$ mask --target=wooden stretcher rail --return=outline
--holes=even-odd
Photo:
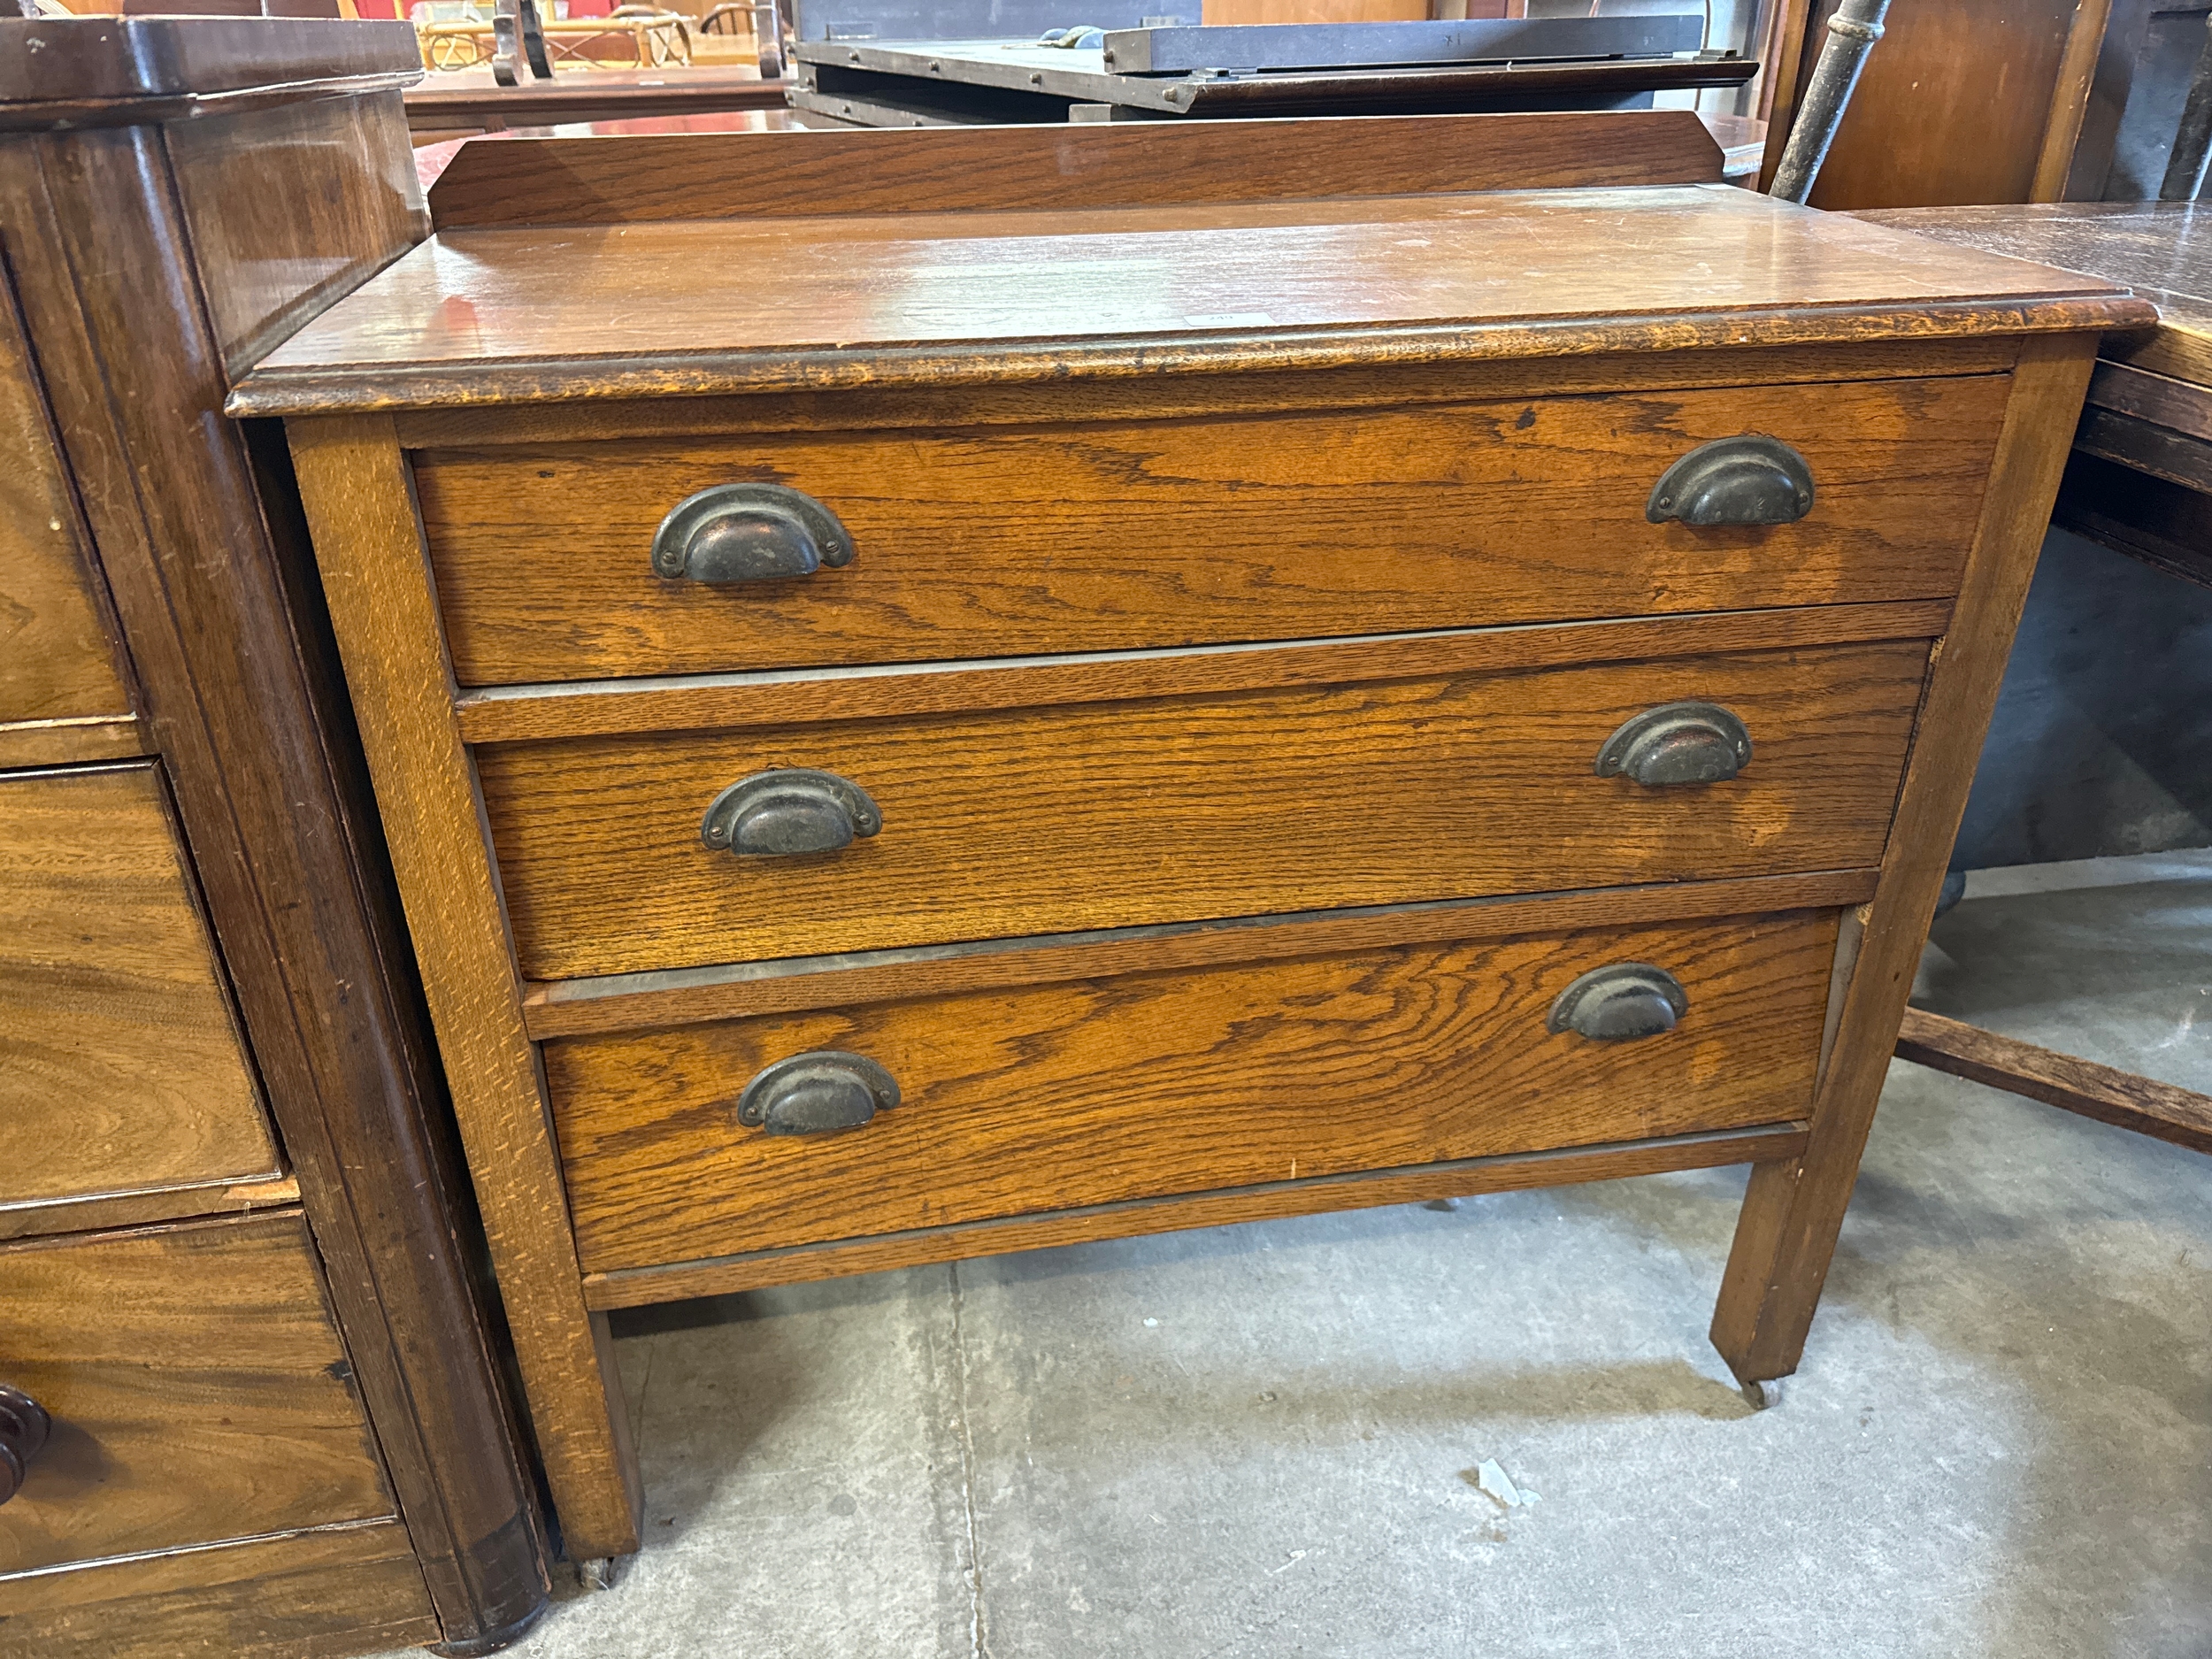
[[[1899,1057],[2180,1146],[2212,1153],[2212,1097],[2097,1063],[2053,1051],[1917,1009],[1907,1009],[1895,1051]]]

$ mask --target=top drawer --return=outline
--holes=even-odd
[[[1956,589],[2007,396],[2008,376],[1979,376],[1538,399],[1402,409],[924,432],[795,434],[420,451],[414,473],[457,680],[477,685],[1105,650],[1652,614],[1947,596]],[[830,507],[855,544],[851,562],[804,577],[715,584],[656,575],[649,549],[663,517],[695,492],[728,482],[780,483]],[[1812,510],[1793,525],[1703,527],[1647,521],[1646,505],[1662,472],[1697,444],[1752,432],[1778,436],[1802,454],[1816,482]]]

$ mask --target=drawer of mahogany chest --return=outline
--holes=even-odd
[[[1460,940],[1037,986],[640,1033],[549,1041],[543,1051],[583,1267],[603,1271],[1172,1194],[1786,1121],[1809,1110],[1832,962],[1837,913],[1822,910],[1507,938]],[[795,1133],[751,1125],[819,1120],[856,1082],[872,1115],[856,1126]],[[1574,1027],[1608,1012],[1635,1039],[1599,1040]]]
[[[418,452],[413,469],[457,676],[466,686],[803,665],[951,659],[1947,595],[1956,589],[2007,394],[2008,376],[1574,396],[1440,407],[974,430],[785,434]],[[1647,518],[1662,475],[1704,443],[1769,434],[1801,454],[1813,488],[1810,510],[1793,524],[1699,526]],[[1773,495],[1775,470],[1742,457],[1680,494],[1676,511],[1736,480],[1738,508]]]
[[[41,1444],[27,1444],[19,1402],[0,1394],[0,1493],[22,1471],[20,1487],[0,1506],[0,1574],[392,1515],[370,1432],[325,1295],[303,1217],[295,1211],[0,1246],[0,1386],[30,1398],[50,1420]]]
[[[1927,642],[1905,641],[935,716],[482,746],[476,757],[522,972],[543,979],[1197,919],[1693,879],[1868,866],[1879,863],[1916,708]],[[1599,772],[1599,757],[1686,703],[1741,736],[1751,758],[1733,777],[1665,785]],[[770,840],[794,818],[860,832],[841,849],[791,855],[728,850],[757,834]],[[1709,730],[1684,741],[1733,745]]]
[[[72,1198],[270,1178],[280,1164],[157,767],[151,762],[0,775],[0,1233],[34,1230],[42,1206]]]

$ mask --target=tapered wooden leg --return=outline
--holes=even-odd
[[[1823,1288],[1944,875],[2093,365],[2093,340],[2024,340],[1982,511],[1947,634],[1934,648],[1921,724],[1906,772],[1877,890],[1843,997],[1834,1044],[1816,1088],[1810,1141],[1797,1160],[1755,1165],[1711,1328],[1712,1340],[1740,1382],[1769,1381],[1795,1370]]]

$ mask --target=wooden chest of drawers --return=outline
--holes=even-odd
[[[250,434],[220,418],[228,370],[426,234],[398,91],[419,61],[406,23],[111,17],[0,19],[0,1659],[322,1659],[439,1640],[472,1652],[526,1627],[549,1594],[544,1532],[481,1292],[479,1242],[359,761],[275,434]]]
[[[1372,197],[1325,199],[1262,165],[1268,131],[824,134],[484,147],[433,196],[443,232],[262,363],[232,407],[283,416],[571,1548],[611,1555],[636,1547],[634,1478],[605,1391],[606,1310],[825,1273],[1216,1221],[1739,1161],[1756,1167],[1714,1336],[1747,1384],[1793,1369],[1819,1290],[2097,335],[2140,309],[2094,283],[1886,236],[1717,186],[1481,192],[1497,167],[1481,117],[1371,123]],[[1065,212],[901,212],[864,183],[933,162],[949,178],[1074,179]],[[747,183],[828,145],[856,181],[778,211]],[[1240,144],[1253,160],[1196,200],[1176,146]],[[696,188],[645,214],[614,183],[680,167]],[[1465,190],[1416,181],[1406,132],[1453,155]],[[502,185],[560,177],[568,194],[526,224]]]

